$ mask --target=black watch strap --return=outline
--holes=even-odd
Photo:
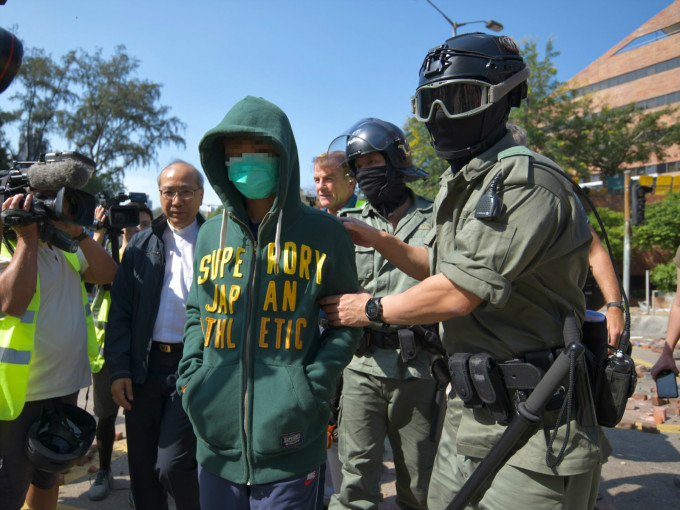
[[[381,297],[375,297],[368,300],[365,307],[365,314],[369,321],[374,322],[382,322],[382,310]]]
[[[84,228],[83,227],[81,234],[73,238],[74,240],[79,242],[85,239],[90,236],[89,232]]]
[[[622,301],[613,301],[615,302],[610,302],[606,304],[606,309],[608,310],[613,307],[616,307],[624,311],[624,305]]]

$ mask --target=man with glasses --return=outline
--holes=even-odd
[[[103,363],[101,370],[92,374],[94,413],[97,418],[96,440],[98,455],[99,469],[93,482],[88,491],[89,500],[97,501],[105,499],[111,491],[113,478],[110,466],[115,438],[115,424],[118,414],[119,406],[113,399],[110,389],[110,381],[108,365]],[[96,286],[94,299],[91,306],[97,342],[102,352],[105,341],[105,332],[111,300],[110,294],[111,284]],[[122,243],[118,253],[114,260],[119,262],[129,242],[137,232],[150,228],[153,216],[151,210],[143,203],[132,203],[139,211],[139,224],[122,228]],[[107,242],[107,233],[109,229],[105,228],[106,214],[106,209],[100,205],[95,210],[95,217],[103,227],[94,232],[93,237],[100,245],[108,247],[107,251],[111,252],[112,245]],[[113,235],[119,234],[108,232]]]
[[[105,355],[111,378],[111,392],[116,403],[124,408],[132,495],[136,508],[167,510],[167,493],[171,494],[178,510],[199,509],[195,435],[175,389],[177,367],[182,356],[186,301],[193,276],[193,258],[199,227],[204,222],[198,211],[203,198],[203,177],[193,166],[178,160],[165,168],[158,177],[158,182],[163,215],[152,222],[152,226],[131,239],[125,251],[111,291],[111,308],[106,332]]]
[[[530,373],[542,373],[564,346],[563,326],[566,315],[574,314],[579,325],[585,318],[585,299],[582,290],[588,268],[588,252],[592,238],[583,208],[555,163],[515,143],[505,127],[511,107],[518,107],[526,94],[528,69],[512,39],[479,33],[460,35],[429,51],[422,65],[414,101],[414,115],[428,127],[436,154],[451,164],[440,180],[440,191],[435,201],[435,228],[426,243],[432,250],[403,243],[393,236],[356,222],[348,225],[356,243],[373,247],[410,275],[420,268],[431,275],[401,294],[371,297],[361,293],[329,297],[322,301],[331,325],[418,324],[442,321],[445,349],[451,354],[455,389],[448,401],[444,426],[429,486],[427,507],[432,510],[445,509],[504,432],[515,411],[515,406],[537,384],[528,377],[513,379],[513,359]],[[612,449],[585,406],[582,416],[573,410],[580,404],[558,392],[541,416],[540,423],[469,504],[477,508],[532,509],[557,508],[592,508],[596,499],[601,466]]]

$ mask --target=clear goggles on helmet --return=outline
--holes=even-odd
[[[329,167],[333,169],[348,165],[351,161],[364,154],[383,151],[387,149],[390,140],[388,138],[380,139],[377,143],[373,143],[360,136],[349,134],[345,134],[337,137],[331,142],[327,151],[327,163]]]
[[[415,95],[412,99],[412,110],[416,119],[422,122],[430,121],[436,110],[436,104],[440,107],[446,116],[451,119],[462,118],[474,115],[488,108],[507,94],[514,88],[528,78],[528,68],[524,68],[519,72],[511,76],[504,82],[494,85],[479,80],[467,79],[447,79],[424,85],[418,88]]]

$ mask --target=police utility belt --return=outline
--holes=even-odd
[[[368,352],[374,352],[376,348],[387,349],[400,349],[400,354],[404,362],[408,363],[417,357],[420,349],[423,348],[431,350],[443,355],[446,354],[438,334],[438,324],[425,326],[412,326],[401,328],[395,331],[381,331],[369,328],[365,328],[356,353],[357,356],[362,356]]]
[[[489,353],[457,353],[449,358],[449,370],[453,387],[465,406],[471,408],[487,407],[496,421],[506,426],[515,414],[515,406],[526,399],[530,391],[534,389],[544,374],[559,354],[562,349],[547,349],[524,354],[522,359],[503,361],[495,361]],[[545,410],[559,409],[563,402],[563,395],[555,394]]]

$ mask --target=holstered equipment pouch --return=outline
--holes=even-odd
[[[489,409],[496,421],[500,424],[507,425],[513,415],[514,408],[504,384],[502,376],[498,365],[488,353],[478,353],[471,356],[469,360],[469,367],[473,384],[479,397]]]
[[[637,382],[637,376],[634,363],[629,354],[630,344],[625,330],[620,343],[623,349],[610,356],[608,354],[607,329],[605,321],[597,322],[590,322],[586,321],[583,325],[583,343],[586,348],[586,359],[594,396],[593,403],[598,424],[605,427],[615,427],[621,420],[625,411],[627,401],[634,393]]]
[[[456,353],[449,358],[449,368],[452,378],[454,388],[457,395],[463,402],[466,407],[481,407],[482,402],[474,388],[469,368],[469,360],[473,355],[470,353]]]
[[[529,390],[534,388],[542,378],[543,374],[542,370],[532,364],[519,361],[510,361],[497,364],[498,368],[501,372],[505,387],[509,390]]]
[[[417,357],[418,352],[417,349],[416,340],[414,332],[410,329],[403,328],[398,330],[398,337],[401,357],[404,363],[408,363]]]

